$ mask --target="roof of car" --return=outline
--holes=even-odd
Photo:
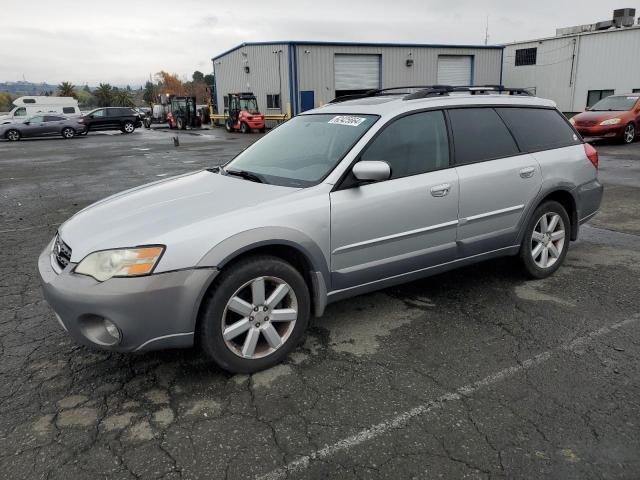
[[[521,106],[556,107],[556,103],[551,100],[525,95],[511,95],[498,93],[477,95],[456,92],[445,96],[436,96],[414,99],[406,99],[406,94],[373,96],[344,101],[337,103],[330,103],[318,108],[304,112],[303,114],[336,113],[345,114],[373,114],[383,116],[393,116],[405,112],[429,108],[460,106],[506,105]]]

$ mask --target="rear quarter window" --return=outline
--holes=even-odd
[[[453,134],[456,163],[461,164],[472,163],[517,155],[520,153],[513,137],[500,117],[493,108],[484,107],[480,108],[466,108],[452,109],[448,111],[450,121]]]
[[[581,140],[575,133],[563,116],[556,109],[524,108],[516,108],[511,107],[496,109],[515,137],[521,150],[527,152],[545,150],[580,144]]]

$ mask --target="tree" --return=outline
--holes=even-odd
[[[213,85],[215,78],[213,74],[208,74],[204,76],[204,81],[208,86]]]
[[[0,92],[0,112],[6,112],[10,111],[12,107],[12,103],[13,99],[12,95],[6,92]]]
[[[157,102],[157,97],[158,93],[157,88],[151,81],[147,81],[144,88],[143,99],[147,105],[152,106],[152,104]]]
[[[96,106],[96,99],[91,93],[86,91],[83,89],[77,92],[77,99],[79,104],[81,108],[91,108]]]
[[[97,100],[98,106],[103,107],[107,107],[111,105],[113,101],[113,89],[111,85],[107,83],[107,84],[100,83],[98,87],[95,90],[94,94]]]
[[[156,74],[156,78],[158,79],[161,93],[172,95],[182,96],[185,94],[184,87],[183,83],[179,79],[176,74],[171,74],[164,71],[161,71]]]
[[[192,73],[192,78],[193,82],[203,82],[205,77],[203,73],[199,71],[194,71],[193,75]]]
[[[114,89],[113,96],[113,104],[116,106],[125,107],[129,107],[134,106],[131,93],[125,89]]]
[[[75,91],[75,87],[72,83],[64,81],[65,82],[62,82],[58,85],[57,96],[64,97],[70,97],[77,98],[76,92]]]
[[[83,86],[83,91],[88,92],[86,93],[91,93],[91,91],[88,85],[89,84],[85,84],[84,88]]]

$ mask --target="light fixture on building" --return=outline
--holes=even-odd
[[[247,65],[245,65],[244,68],[245,73],[249,74],[250,72],[250,67]]]
[[[414,61],[412,58],[412,52],[410,52],[408,53],[408,57],[406,60],[406,65],[407,67],[411,67],[414,65]]]

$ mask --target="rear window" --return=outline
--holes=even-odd
[[[453,133],[456,163],[460,164],[471,163],[520,154],[515,142],[504,123],[496,112],[491,108],[462,108],[449,110],[449,116]]]
[[[66,114],[71,114],[75,113],[75,108],[73,107],[63,107],[63,113]]]
[[[526,152],[545,150],[578,144],[582,142],[560,113],[553,109],[523,108],[496,108],[515,137],[521,150]]]

